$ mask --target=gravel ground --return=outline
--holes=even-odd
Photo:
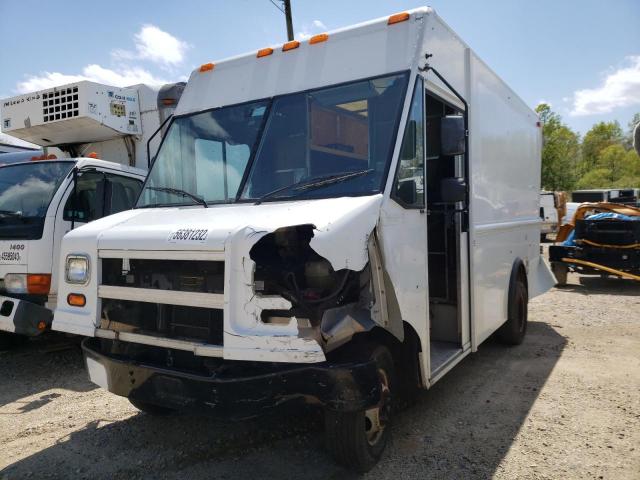
[[[398,414],[392,430],[392,440],[380,464],[364,477],[380,479],[414,478],[461,479],[469,478],[522,479],[588,478],[601,479],[640,479],[640,286],[629,281],[571,276],[567,287],[554,290],[530,302],[529,333],[523,345],[509,349],[489,340],[431,389],[423,393],[415,406]],[[33,341],[19,349],[0,353],[0,479],[45,478],[135,479],[140,478],[255,478],[356,478],[333,463],[323,449],[322,426],[318,413],[288,410],[257,420],[229,423],[185,415],[156,418],[139,413],[126,401],[96,387],[87,380],[76,341],[53,335]]]

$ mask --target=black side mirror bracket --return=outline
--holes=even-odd
[[[466,201],[467,195],[467,186],[464,179],[458,177],[442,178],[440,187],[441,193],[441,198],[444,203],[454,203]]]

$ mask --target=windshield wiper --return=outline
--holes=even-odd
[[[207,202],[201,197],[181,189],[174,188],[170,187],[155,187],[147,186],[146,189],[156,191],[170,193],[183,196],[183,197],[187,197],[202,205],[204,208],[208,208]]]
[[[314,189],[319,188],[337,183],[368,174],[374,171],[374,169],[368,169],[340,174],[328,175],[316,177],[310,179],[304,180],[288,185],[279,188],[265,194],[256,200],[255,205],[259,205],[265,200],[272,197],[277,194],[286,190],[292,189],[301,192]]]

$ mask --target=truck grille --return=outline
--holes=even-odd
[[[203,342],[214,345],[223,345],[224,260],[177,260],[126,258],[102,258],[102,274],[98,294],[102,301],[100,329],[177,339]]]
[[[223,345],[223,311],[219,309],[211,309],[199,307],[172,305],[135,301],[131,301],[111,299],[102,299],[102,315],[100,328],[108,330],[145,334],[183,340],[196,340],[215,345]]]
[[[115,258],[103,258],[102,263],[102,285],[165,290],[223,294],[224,290],[224,261],[182,260],[123,259]]]

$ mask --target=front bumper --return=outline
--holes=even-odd
[[[0,296],[0,331],[4,331],[29,336],[35,336],[50,328],[53,317],[53,312],[46,307],[21,299],[10,297]]]
[[[177,409],[202,410],[227,418],[250,417],[289,401],[297,400],[344,412],[365,410],[378,404],[381,397],[380,383],[376,366],[373,361],[336,363],[326,362],[315,364],[267,364],[260,362],[224,361],[220,368],[208,375],[189,373],[176,369],[147,364],[108,353],[101,347],[101,340],[88,338],[81,342],[85,360],[91,381],[115,394],[156,405]]]

